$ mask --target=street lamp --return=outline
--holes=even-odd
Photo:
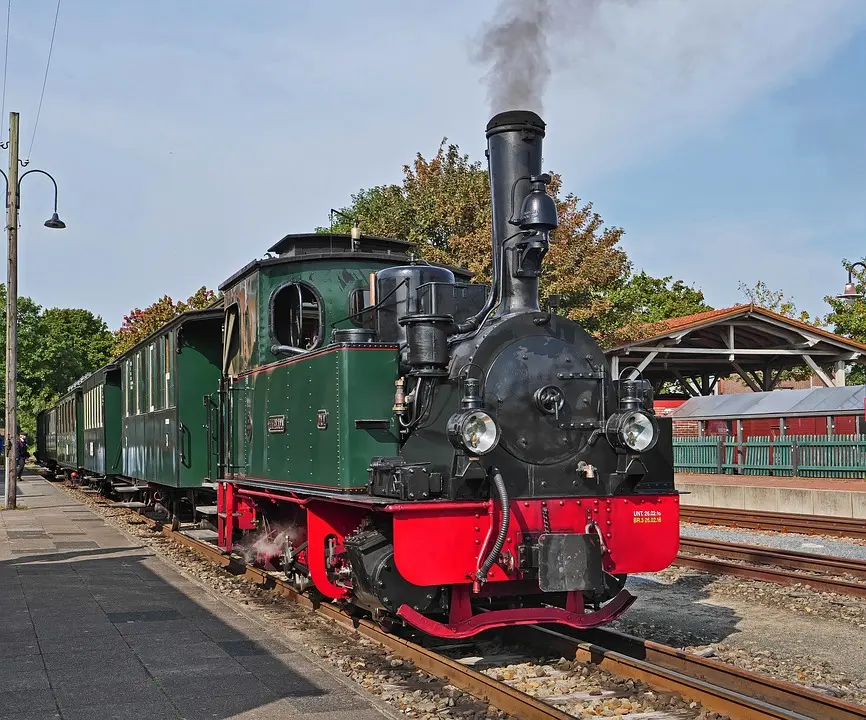
[[[32,169],[22,174],[18,181],[18,191],[17,196],[19,200],[17,207],[19,210],[21,206],[20,199],[20,187],[24,177],[32,173],[37,173],[45,175],[52,181],[54,188],[54,210],[52,216],[44,222],[44,226],[53,229],[62,229],[66,228],[65,222],[60,219],[57,211],[58,197],[58,189],[56,181],[48,172],[38,169]],[[2,174],[6,184],[6,206],[8,210],[10,205],[9,190],[9,180],[7,174],[0,168],[0,174]]]
[[[35,169],[27,171],[19,177],[18,171],[19,159],[19,113],[10,111],[9,144],[9,174],[0,170],[6,182],[7,232],[8,244],[6,342],[6,423],[5,503],[6,509],[15,509],[17,502],[17,472],[18,460],[17,438],[18,430],[17,407],[17,300],[18,218],[20,186],[22,179],[33,172],[48,176],[54,187],[54,213],[44,224],[47,228],[60,229],[67,227],[57,213],[58,190],[56,181],[48,172]]]
[[[862,262],[854,262],[848,269],[848,281],[845,286],[843,293],[835,297],[846,302],[851,303],[858,299],[863,297],[863,294],[857,291],[856,286],[853,280],[853,270],[858,267],[865,271],[866,271],[866,265]]]

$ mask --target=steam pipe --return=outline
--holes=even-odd
[[[494,468],[493,483],[499,497],[502,508],[502,518],[497,538],[492,549],[479,568],[476,574],[476,582],[482,584],[487,581],[488,573],[498,558],[507,538],[510,522],[510,510],[509,499],[502,475],[498,469]]]

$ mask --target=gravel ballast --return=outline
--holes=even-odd
[[[360,685],[399,715],[427,720],[435,718],[478,720],[509,717],[499,710],[416,668],[409,662],[390,654],[372,642],[346,633],[320,617],[240,577],[232,575],[185,547],[165,537],[134,512],[109,506],[67,484],[67,490],[111,523],[150,547],[184,574],[235,603],[244,614],[268,625],[283,642],[296,647]],[[718,720],[724,717],[669,693],[658,693],[642,683],[616,677],[596,667],[562,658],[543,658],[533,657],[506,662],[480,662],[475,669],[553,705],[576,717],[647,717],[646,713],[666,713],[662,717],[686,720]],[[469,655],[477,654],[492,661],[501,656],[512,656],[520,650],[485,644],[464,651]]]

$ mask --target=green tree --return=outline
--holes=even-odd
[[[832,326],[834,333],[862,343],[866,343],[866,299],[862,298],[866,290],[866,273],[860,268],[852,270],[852,276],[857,292],[862,295],[853,299],[840,299],[834,296],[825,296],[825,302],[831,307],[826,319],[827,325]],[[854,364],[847,367],[846,383],[850,385],[866,384],[866,368],[859,364]],[[848,259],[843,259],[842,265],[847,270],[852,266]]]
[[[653,326],[658,324],[660,333],[662,321],[712,310],[711,306],[706,303],[702,291],[687,285],[681,280],[674,281],[672,276],[657,278],[643,272],[631,275],[622,285],[611,290],[608,297],[612,309],[600,319],[600,325],[597,332],[604,346],[611,347],[637,338],[656,334]]]
[[[219,298],[214,292],[203,286],[185,301],[175,301],[170,297],[165,295],[150,306],[143,310],[136,308],[124,317],[122,324],[114,336],[114,343],[113,354],[116,357],[126,352],[179,314],[190,310],[203,309],[213,304]]]
[[[35,418],[39,411],[54,404],[75,380],[110,361],[113,337],[103,319],[84,309],[52,308],[45,311],[30,298],[23,297],[18,300],[18,337],[17,382],[19,425],[31,438],[35,435]],[[0,372],[5,376],[5,321],[6,295],[5,286],[0,285],[0,318],[3,327],[1,346]]]
[[[749,286],[742,282],[739,283],[739,289],[748,302],[767,309],[784,316],[804,322],[821,325],[821,319],[817,317],[811,318],[807,311],[799,311],[791,297],[785,295],[784,291],[770,289],[768,285],[762,281],[758,281],[754,286]]]

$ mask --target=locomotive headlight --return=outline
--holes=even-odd
[[[456,447],[464,450],[471,455],[483,455],[494,449],[498,442],[500,433],[497,425],[487,412],[476,409],[470,409],[461,411],[452,415],[447,424],[447,432],[450,442]]]
[[[614,414],[608,421],[606,432],[608,439],[611,444],[619,446],[631,452],[640,453],[650,450],[656,443],[659,435],[657,422],[654,417],[643,411],[628,411]]]

